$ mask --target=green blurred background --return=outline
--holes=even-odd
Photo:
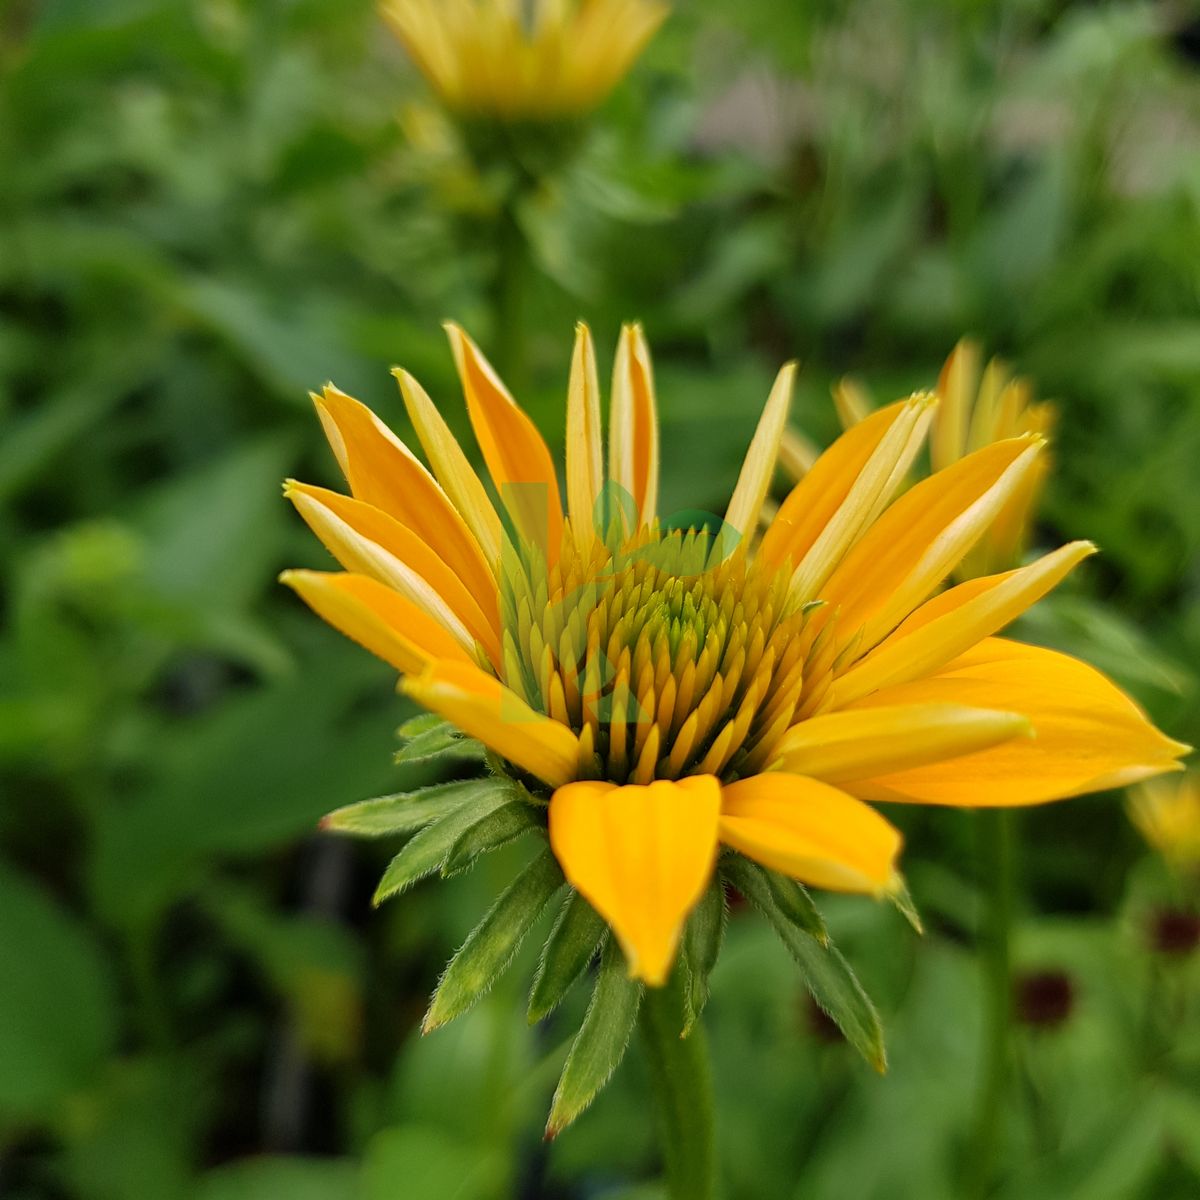
[[[0,0],[0,1195],[7,1200],[583,1200],[653,1200],[660,1172],[644,1078],[634,1055],[580,1123],[547,1146],[539,1134],[585,988],[547,1029],[524,1026],[525,963],[463,1021],[422,1040],[417,1024],[442,964],[523,855],[519,845],[372,913],[368,900],[388,850],[316,835],[323,811],[429,777],[390,765],[394,728],[408,713],[386,668],[336,637],[274,582],[280,568],[324,561],[278,492],[284,475],[336,483],[306,392],[330,378],[410,435],[388,367],[409,367],[466,433],[441,319],[454,316],[516,370],[523,402],[559,446],[573,318],[590,320],[606,362],[621,319],[643,319],[656,356],[663,427],[663,509],[723,505],[776,366],[795,355],[805,364],[793,417],[819,443],[836,432],[828,385],[851,369],[883,399],[929,383],[958,335],[974,332],[1061,404],[1055,471],[1035,543],[1091,536],[1104,551],[1019,631],[1027,638],[1086,654],[1133,692],[1172,736],[1199,739],[1200,571],[1200,22],[1189,5],[957,0],[683,2],[589,130],[576,156],[527,195],[519,218],[533,258],[524,282],[519,352],[496,344],[490,285],[504,153],[477,168],[366,0]],[[812,1013],[792,964],[761,922],[735,913],[709,1007],[724,1179],[729,1198],[956,1200],[970,1191],[981,1058],[979,819],[950,811],[900,815],[923,940],[886,906],[819,899],[885,1018],[893,1067],[880,1079]],[[1113,794],[1020,814],[1017,1070],[995,1132],[1004,1200],[1171,1200],[1200,1195],[1200,957],[1153,948],[1155,914],[1180,903],[1176,883],[1137,839]]]

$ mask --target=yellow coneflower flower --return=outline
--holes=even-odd
[[[283,577],[320,616],[404,673],[403,691],[491,752],[494,769],[526,784],[561,871],[616,934],[631,974],[653,987],[668,979],[685,920],[706,891],[722,849],[821,888],[878,895],[895,887],[900,835],[866,800],[976,807],[1027,805],[1128,784],[1174,769],[1187,748],[1159,733],[1130,699],[1093,668],[1069,656],[995,636],[1094,550],[1075,541],[1022,568],[938,590],[1038,470],[1042,439],[1023,435],[983,445],[897,495],[933,419],[938,397],[922,393],[866,416],[820,457],[783,503],[758,543],[752,543],[784,431],[795,366],[783,367],[768,399],[722,522],[664,522],[657,514],[659,440],[650,354],[638,326],[622,330],[612,380],[607,462],[602,447],[600,394],[590,333],[579,325],[567,391],[566,514],[554,462],[540,434],[470,338],[454,324],[447,326],[472,425],[501,505],[495,503],[428,396],[409,374],[396,374],[431,471],[369,410],[331,385],[313,399],[353,496],[290,482],[287,495],[346,572],[290,571]]]
[[[981,371],[981,352],[977,341],[962,338],[944,362],[937,384],[938,403],[930,435],[930,465],[935,472],[946,468],[969,454],[997,442],[1023,436],[1048,437],[1057,419],[1055,406],[1048,402],[1033,403],[1030,381],[1014,375],[1000,358],[992,358]],[[1049,456],[1044,450],[981,538],[953,572],[957,579],[971,579],[1017,565],[1025,551],[1034,515],[1050,466]],[[844,378],[834,388],[835,405],[843,427],[848,429],[866,418],[875,408],[866,390],[853,379]],[[805,471],[807,443],[802,436],[790,430],[784,448],[791,452],[780,462],[786,471],[798,479]]]
[[[1132,821],[1149,845],[1173,865],[1181,867],[1200,866],[1200,781],[1195,774],[1186,774],[1170,780],[1153,780],[1132,788],[1128,796],[1127,810]]]
[[[648,0],[474,0],[383,0],[380,12],[446,105],[460,114],[514,120],[541,120],[580,115],[598,106],[626,74],[667,14],[666,5]]]

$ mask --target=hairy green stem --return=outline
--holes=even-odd
[[[664,988],[647,988],[640,1009],[639,1023],[644,1052],[653,1087],[669,1191],[673,1200],[712,1200],[715,1194],[717,1161],[714,1134],[714,1109],[711,1072],[703,1028],[698,1024],[685,1040],[681,1035],[685,1018],[679,969]]]
[[[981,855],[989,898],[982,943],[984,1002],[983,1076],[981,1081],[971,1166],[973,1196],[984,1197],[991,1192],[999,1154],[1005,1102],[1011,1073],[1012,1053],[1012,990],[1010,945],[1013,914],[1016,833],[1013,813],[1005,809],[980,813]]]

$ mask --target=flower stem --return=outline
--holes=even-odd
[[[982,945],[984,989],[984,1028],[983,1069],[971,1166],[973,1178],[970,1195],[987,1197],[994,1181],[1012,1059],[1011,1029],[1012,1015],[1012,996],[1010,944],[1013,909],[1016,830],[1013,813],[1006,809],[981,813],[981,861],[985,871],[989,902]]]
[[[524,334],[524,296],[529,265],[528,250],[517,212],[523,189],[515,185],[495,216],[495,272],[492,282],[493,333],[494,359],[498,370],[511,388],[519,393],[524,383],[525,357]]]
[[[685,1040],[680,1036],[685,1022],[680,974],[678,969],[664,988],[647,988],[641,1005],[639,1022],[646,1060],[653,1085],[670,1196],[675,1200],[712,1200],[715,1193],[716,1159],[712,1081],[706,1040],[702,1026],[697,1025]]]

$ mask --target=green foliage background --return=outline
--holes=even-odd
[[[409,367],[466,433],[440,318],[455,317],[513,366],[524,403],[558,443],[573,317],[590,320],[606,357],[621,319],[642,318],[655,350],[664,433],[664,509],[722,504],[777,364],[795,355],[805,363],[794,419],[820,442],[835,432],[829,382],[852,369],[884,399],[929,383],[956,337],[974,331],[1061,403],[1054,478],[1037,542],[1092,536],[1105,553],[1025,623],[1022,636],[1085,653],[1130,688],[1174,737],[1200,739],[1200,571],[1200,32],[1183,5],[1040,0],[682,3],[566,168],[544,181],[519,214],[535,260],[525,280],[519,351],[497,343],[489,289],[502,167],[476,170],[365,0],[4,0],[0,19],[0,1194],[13,1200],[495,1200],[500,1197],[651,1200],[660,1174],[643,1074],[632,1056],[589,1114],[549,1146],[539,1132],[583,995],[560,1021],[525,1029],[519,969],[464,1020],[421,1040],[419,1019],[442,964],[524,856],[520,845],[371,913],[367,900],[388,852],[315,834],[326,809],[427,778],[389,764],[394,727],[408,714],[386,670],[315,621],[273,580],[284,565],[323,565],[320,551],[277,494],[283,476],[336,481],[305,393],[329,377],[408,433],[388,366]],[[879,1079],[811,1015],[791,964],[760,921],[735,913],[708,1010],[727,1196],[946,1200],[968,1195],[980,1058],[978,820],[950,811],[902,815],[912,890],[930,931],[919,941],[894,912],[857,899],[822,905],[885,1016],[893,1066]],[[1200,986],[1196,960],[1151,954],[1145,936],[1153,911],[1179,899],[1109,794],[1022,814],[1017,968],[1068,975],[1075,1005],[1060,1026],[1017,1031],[1019,1072],[998,1128],[1001,1198],[1172,1199],[1200,1190]]]

